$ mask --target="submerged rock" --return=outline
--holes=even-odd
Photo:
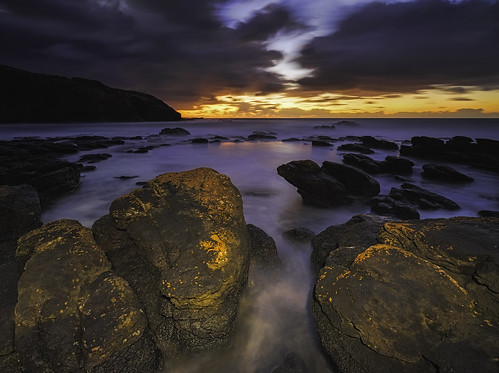
[[[183,128],[177,127],[175,128],[165,128],[160,131],[160,135],[175,136],[186,136],[192,134],[187,130]]]
[[[377,139],[371,136],[363,136],[359,139],[361,139],[363,145],[369,148],[383,149],[388,150],[398,150],[398,146],[396,143],[386,140],[381,139]]]
[[[427,164],[423,166],[423,171],[422,176],[426,178],[434,179],[452,182],[470,182],[474,179],[460,172],[449,166],[431,164]]]
[[[234,331],[240,295],[245,285],[248,273],[250,240],[243,214],[241,196],[228,177],[208,168],[200,168],[191,171],[165,174],[147,182],[145,186],[117,199],[111,204],[110,213],[96,222],[93,227],[97,241],[105,250],[116,272],[125,278],[137,294],[146,314],[156,342],[170,359],[180,353],[188,353],[220,347],[229,341]]]
[[[315,285],[313,304],[314,319],[323,346],[342,372],[363,372],[373,370],[395,372],[438,371],[470,371],[497,372],[499,308],[498,290],[499,268],[498,264],[499,220],[492,218],[461,218],[433,219],[409,222],[388,222],[378,230],[376,242],[365,245],[358,245],[342,237],[363,234],[353,224],[342,232],[336,229],[337,235],[329,239],[341,243],[333,246]],[[366,233],[372,239],[372,231],[366,229]]]
[[[309,229],[305,228],[297,227],[298,228],[293,228],[283,232],[283,237],[289,241],[294,242],[302,242],[304,243],[311,242],[315,236],[315,233]]]

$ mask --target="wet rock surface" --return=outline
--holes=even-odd
[[[474,179],[460,172],[449,166],[430,164],[426,164],[422,166],[424,171],[423,170],[422,176],[426,178],[446,181],[451,182],[470,182]]]
[[[382,225],[370,224],[364,229],[367,239],[359,244],[347,237],[358,237],[365,219],[357,220],[336,228],[332,227],[317,236],[314,242],[315,250],[324,253],[331,248],[314,289],[313,311],[317,329],[323,345],[342,372],[364,372],[376,367],[377,371],[411,372],[424,371],[470,371],[493,372],[497,371],[499,307],[497,294],[498,264],[499,220],[494,218],[466,218],[432,219],[408,222],[388,222]],[[375,238],[373,233],[378,228]]]
[[[228,177],[210,169],[202,168],[185,172],[162,175],[146,183],[144,187],[119,198],[112,203],[109,214],[99,219],[90,230],[74,220],[57,220],[38,228],[40,207],[35,203],[36,191],[30,187],[0,187],[0,202],[5,209],[12,208],[20,217],[10,216],[20,224],[17,231],[8,225],[2,226],[1,259],[2,310],[0,329],[0,370],[9,372],[34,371],[107,372],[157,372],[164,366],[163,357],[170,361],[184,355],[223,347],[230,341],[235,330],[239,301],[247,280],[251,251],[256,259],[268,266],[278,266],[279,260],[273,240],[256,226],[247,227],[243,217],[241,196]],[[15,239],[23,233],[18,242],[16,251]]]
[[[227,177],[210,169],[203,168],[181,173],[165,174],[150,181],[143,187],[115,200],[110,206],[110,214],[97,221],[93,227],[98,244],[104,248],[118,274],[122,275],[136,292],[143,305],[157,344],[170,356],[210,349],[226,344],[234,331],[240,295],[245,285],[248,273],[250,240],[244,219],[240,194]]]
[[[264,231],[260,228],[252,224],[248,224],[247,227],[251,242],[250,251],[251,264],[255,269],[265,271],[279,268],[281,264],[281,261],[278,255],[277,248],[274,240]]]
[[[378,194],[380,190],[380,185],[376,180],[362,170],[346,165],[334,162],[324,161],[321,167],[311,160],[302,160],[300,161],[293,161],[279,166],[277,170],[279,175],[298,188],[298,192],[302,197],[304,203],[324,207],[329,207],[336,206],[350,202],[356,199],[364,199]]]
[[[414,165],[414,162],[405,158],[393,156],[386,156],[385,161],[377,161],[363,154],[345,154],[343,157],[343,163],[356,167],[370,174],[389,173],[396,174],[400,173],[404,174],[411,173]]]
[[[475,167],[499,172],[499,140],[483,139],[477,138],[474,143],[472,138],[461,136],[456,136],[450,139],[446,142],[441,139],[423,136],[416,136],[411,139],[411,145],[401,145],[400,152],[401,155],[433,160],[440,161],[447,161],[456,163],[465,164]]]
[[[388,195],[379,195],[372,198],[368,201],[371,207],[371,211],[378,214],[391,216],[402,219],[419,219],[420,217],[418,210],[436,210],[440,209],[451,210],[457,210],[460,208],[457,203],[439,194],[429,191],[410,183],[403,183],[400,188],[393,187]]]

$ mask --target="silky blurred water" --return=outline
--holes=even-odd
[[[285,268],[280,275],[269,278],[254,274],[250,280],[251,285],[242,303],[241,313],[244,317],[233,348],[216,354],[200,356],[194,361],[187,361],[175,366],[174,372],[268,372],[283,360],[287,351],[296,352],[301,356],[310,372],[328,372],[328,364],[318,344],[310,309],[310,300],[314,277],[310,269],[311,246],[305,245],[294,245],[281,238],[284,231],[297,227],[309,228],[317,234],[331,225],[344,223],[354,215],[369,212],[369,207],[361,203],[330,209],[323,209],[305,206],[295,188],[278,175],[276,170],[279,165],[293,160],[310,159],[320,164],[325,160],[341,162],[344,152],[336,150],[341,143],[356,142],[340,137],[370,135],[400,143],[414,136],[431,136],[445,139],[458,135],[479,138],[499,139],[499,120],[455,119],[438,120],[434,119],[370,119],[356,120],[357,126],[340,125],[333,129],[313,127],[336,123],[335,119],[283,120],[235,120],[231,121],[203,120],[157,123],[123,123],[24,125],[0,125],[0,140],[28,136],[51,137],[83,135],[124,136],[143,136],[141,140],[129,140],[123,145],[83,152],[65,158],[76,162],[83,154],[108,153],[113,157],[94,164],[98,169],[83,174],[82,182],[76,191],[60,198],[47,208],[42,217],[44,223],[63,218],[77,219],[89,228],[96,219],[107,213],[110,203],[116,198],[138,187],[136,182],[149,180],[162,173],[184,171],[199,167],[209,167],[229,176],[242,195],[246,221],[260,227],[275,240]],[[458,185],[427,180],[421,177],[422,165],[430,162],[412,158],[416,165],[412,174],[407,177],[410,181],[426,189],[443,195],[460,204],[461,210],[421,212],[421,218],[460,216],[476,216],[479,210],[499,210],[499,174],[455,164],[448,164],[475,179],[472,183]],[[325,135],[338,139],[331,147],[312,147],[311,141],[287,142],[282,140],[292,137],[301,138]],[[402,182],[389,175],[377,175],[382,194],[387,194],[392,186],[399,187]],[[192,133],[186,137],[157,136],[164,127],[183,127]],[[238,141],[256,131],[272,132],[278,139],[261,141]],[[206,144],[191,144],[190,139],[198,137],[208,138],[215,135],[222,136],[228,139]],[[383,160],[388,155],[398,155],[398,151],[375,150],[372,159]],[[162,145],[146,153],[140,154],[126,152],[148,145]]]

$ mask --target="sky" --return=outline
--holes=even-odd
[[[384,1],[362,0],[177,0],[0,0],[0,63],[34,72],[98,80],[112,87],[146,92],[161,99],[187,117],[224,118],[257,117],[499,117],[499,0],[398,0]]]

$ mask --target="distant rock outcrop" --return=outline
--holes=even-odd
[[[33,73],[0,64],[0,100],[2,108],[0,112],[0,123],[33,123],[56,122],[102,122],[164,121],[181,120],[181,115],[162,101],[148,94],[132,91],[111,88],[97,81],[78,78],[71,78]]]
[[[319,336],[326,350],[342,372],[365,372],[369,371],[398,372],[497,372],[499,307],[499,272],[497,246],[499,239],[499,220],[495,218],[471,218],[463,217],[405,222],[381,222],[356,216],[353,221],[338,227],[329,228],[314,240],[317,263],[323,263],[314,291],[313,312]],[[327,259],[323,260],[327,251]]]

